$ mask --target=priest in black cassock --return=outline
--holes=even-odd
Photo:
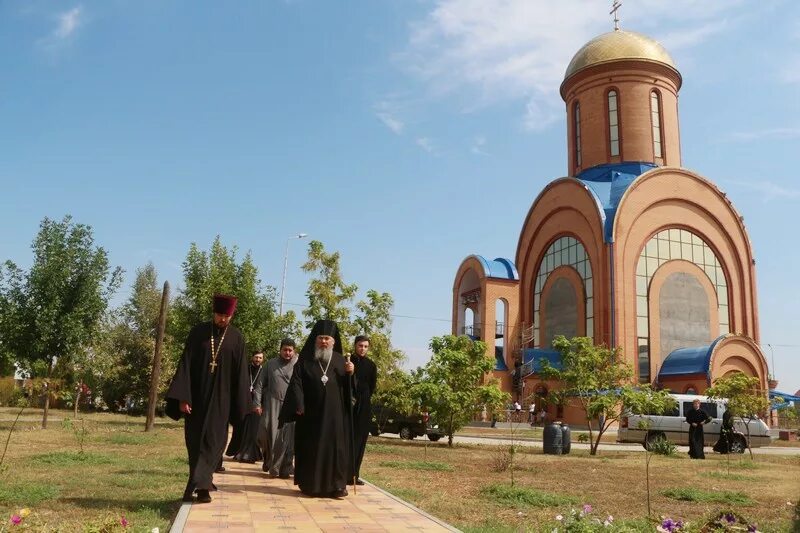
[[[212,481],[213,473],[219,462],[227,441],[229,422],[236,423],[244,417],[250,407],[250,399],[247,358],[245,354],[245,343],[241,332],[230,324],[237,302],[236,297],[225,295],[215,295],[213,302],[213,320],[196,325],[190,331],[178,368],[167,393],[167,415],[176,420],[183,417],[185,421],[184,436],[189,459],[189,477],[183,497],[183,501],[192,501],[194,491],[197,490],[197,502],[206,503],[212,501],[208,491],[215,489]]]
[[[686,413],[686,422],[689,423],[689,454],[692,459],[705,459],[704,450],[704,435],[703,426],[712,420],[706,412],[700,408],[701,401],[698,398],[693,401],[693,408]]]
[[[346,361],[342,354],[342,345],[336,322],[320,319],[314,326],[295,364],[290,384],[280,414],[281,423],[295,422],[295,467],[294,482],[305,495],[323,497],[342,497],[348,494],[346,486],[352,467],[352,385],[353,363]]]
[[[367,356],[370,345],[370,339],[366,336],[360,335],[355,338],[354,345],[355,357],[353,358],[355,382],[354,422],[355,462],[353,471],[348,478],[348,483],[364,484],[360,477],[360,470],[368,438],[372,416],[371,398],[375,391],[377,380],[377,368],[374,362]]]

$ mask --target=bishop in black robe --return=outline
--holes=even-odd
[[[189,477],[184,494],[184,501],[192,501],[192,493],[197,490],[198,502],[211,501],[208,491],[214,489],[212,478],[227,443],[229,421],[235,423],[242,419],[250,407],[249,397],[248,362],[245,353],[245,343],[241,332],[229,323],[235,309],[235,299],[230,297],[226,300],[217,295],[214,302],[214,321],[198,324],[190,331],[178,368],[167,393],[167,415],[176,420],[183,417],[185,421],[184,430],[185,442],[189,459]],[[212,339],[216,356],[212,356]]]
[[[363,482],[360,478],[360,469],[363,459],[370,428],[372,416],[371,398],[375,391],[377,380],[377,368],[374,362],[367,357],[370,341],[366,336],[357,336],[354,343],[356,353],[352,360],[354,365],[355,387],[354,418],[354,441],[355,445],[354,470],[348,478],[348,483],[356,483],[363,486]]]
[[[342,348],[337,325],[332,321],[321,320],[316,323],[303,348],[294,367],[290,383],[280,416],[281,423],[295,422],[295,467],[294,482],[306,496],[341,497],[347,495],[346,485],[352,468],[352,380],[353,364],[346,362],[341,352]],[[325,357],[326,350],[330,357]]]
[[[703,425],[712,420],[706,412],[701,409],[699,400],[693,401],[693,408],[686,413],[686,422],[689,423],[689,454],[692,459],[705,459],[704,450],[704,436]]]

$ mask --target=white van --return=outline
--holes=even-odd
[[[727,401],[709,398],[705,396],[682,394],[670,394],[677,402],[677,406],[669,413],[662,415],[628,415],[621,418],[617,441],[646,444],[664,438],[678,445],[688,445],[689,424],[685,420],[686,413],[692,409],[693,400],[698,399],[702,402],[700,407],[713,419],[704,428],[704,446],[713,446],[719,438],[722,416],[726,409]],[[771,441],[768,427],[760,418],[755,418],[749,422],[749,437],[751,448],[769,445]],[[747,435],[746,421],[735,417],[734,424],[736,435],[731,445],[731,451],[735,453],[743,453],[746,448],[745,435]],[[647,430],[639,428],[642,420],[649,421]]]

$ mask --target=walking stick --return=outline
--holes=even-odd
[[[353,385],[354,373],[349,376],[348,399],[351,417],[350,420],[351,446],[351,457],[353,473],[353,487],[354,495],[357,495],[357,478],[355,468],[355,450],[354,427],[354,407],[352,395],[353,395]],[[347,363],[350,363],[351,353],[346,353],[345,358]]]

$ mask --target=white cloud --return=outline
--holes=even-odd
[[[489,155],[485,149],[486,143],[486,138],[482,136],[477,136],[473,141],[471,148],[471,152],[476,155]]]
[[[436,99],[446,97],[469,111],[502,102],[517,101],[521,104],[521,122],[526,129],[536,130],[545,128],[563,116],[563,105],[557,92],[566,67],[574,53],[592,37],[613,29],[612,17],[608,15],[608,6],[602,6],[595,0],[561,0],[554,2],[523,0],[437,0],[426,16],[411,26],[408,48],[396,58],[412,76],[423,81],[430,97]],[[624,6],[620,12],[621,28],[634,30],[665,40],[671,50],[690,47],[736,26],[724,15],[742,7],[744,0],[731,0],[724,2],[698,2],[691,0],[641,0]]]
[[[745,132],[735,132],[729,135],[729,140],[743,142],[757,140],[787,140],[800,137],[800,128],[796,127],[781,127],[762,130],[758,130]]]
[[[396,104],[388,100],[384,100],[374,105],[375,113],[376,117],[388,128],[394,133],[398,135],[401,135],[405,127],[404,122],[397,117],[398,112]]]
[[[78,6],[68,11],[63,13],[58,16],[58,25],[53,33],[53,37],[60,39],[65,39],[74,33],[79,26],[81,22],[82,7]]]
[[[60,50],[72,40],[78,31],[85,23],[85,14],[82,6],[79,5],[59,14],[55,16],[56,26],[50,34],[40,39],[37,43],[42,49],[50,53],[54,53]]]
[[[416,144],[421,148],[427,152],[432,154],[435,153],[435,149],[433,143],[431,139],[427,137],[421,137],[416,139]]]

